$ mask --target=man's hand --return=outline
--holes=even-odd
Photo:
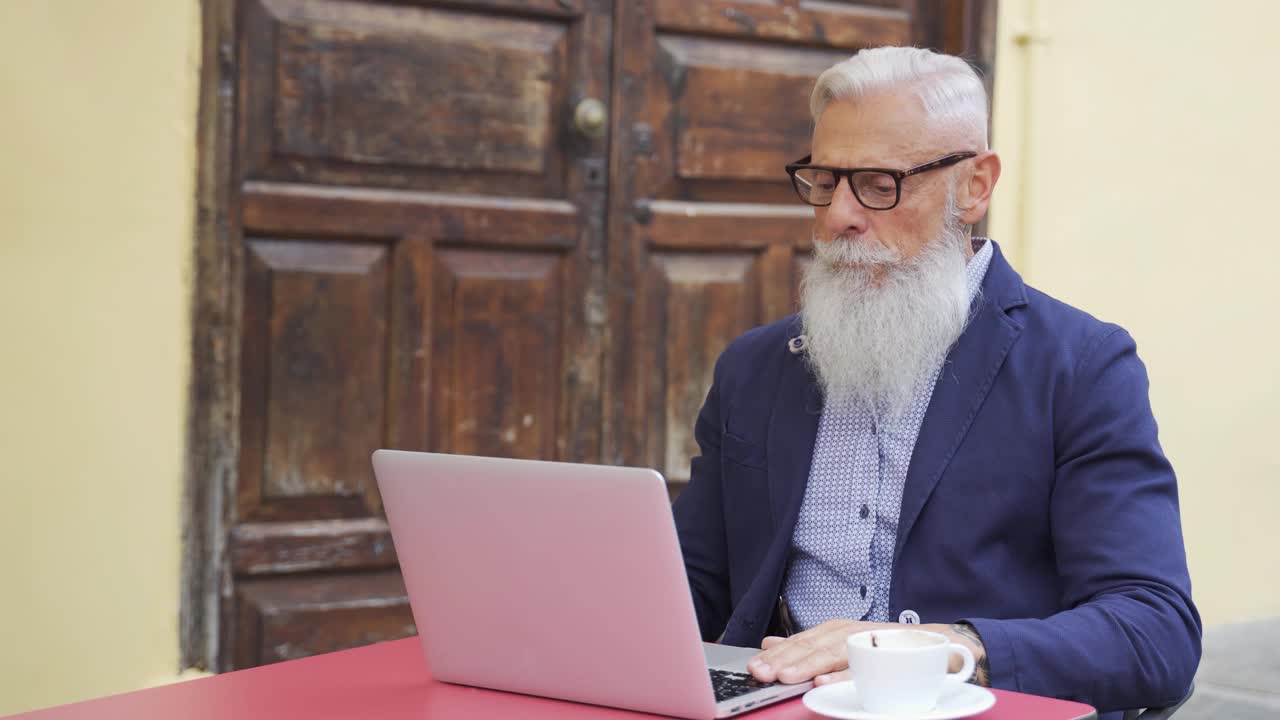
[[[748,671],[759,681],[793,684],[813,679],[817,686],[849,679],[846,639],[851,635],[868,630],[920,629],[945,635],[951,642],[965,645],[973,652],[978,670],[974,673],[977,684],[988,685],[985,650],[977,633],[966,624],[950,625],[935,624],[921,625],[907,625],[892,623],[877,623],[847,620],[831,620],[788,638],[769,636],[763,639],[761,652],[748,663]],[[953,656],[950,671],[957,671],[962,667],[959,659]]]

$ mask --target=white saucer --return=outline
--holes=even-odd
[[[969,717],[985,711],[994,706],[996,699],[993,693],[984,688],[969,684],[963,684],[956,688],[946,691],[933,709],[924,713],[909,715],[875,713],[864,710],[858,699],[853,680],[816,687],[803,696],[803,704],[813,712],[841,720],[905,720],[950,720]]]

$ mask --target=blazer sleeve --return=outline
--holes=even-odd
[[[1084,701],[1103,711],[1171,705],[1181,698],[1190,685],[1200,659],[1201,621],[1191,598],[1181,527],[1175,475],[1160,447],[1148,396],[1148,378],[1130,335],[1109,324],[1087,348],[1054,411],[1056,470],[1049,512],[1051,534],[1066,610],[1044,619],[967,619],[981,635],[988,656],[993,686],[1035,694]]]
[[[719,400],[722,381],[723,355],[716,364],[712,386],[695,422],[695,438],[701,454],[692,459],[690,481],[675,502],[673,509],[678,537],[703,641],[714,642],[721,636],[730,616],[729,574],[723,506],[720,450],[722,429]]]

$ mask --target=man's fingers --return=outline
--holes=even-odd
[[[815,685],[819,686],[846,681],[851,679],[851,673],[848,669],[836,672],[823,674],[819,675],[814,678]]]
[[[792,684],[807,681],[819,675],[830,673],[846,669],[848,664],[844,653],[834,652],[830,647],[821,647],[798,661],[780,669],[778,673],[778,680],[787,684]]]
[[[757,680],[763,683],[771,683],[777,681],[777,676],[776,672],[772,667],[765,664],[757,658],[754,658],[748,662],[747,668],[749,673]]]
[[[810,636],[804,633],[787,638],[765,638],[762,642],[762,651],[748,662],[748,669],[755,678],[763,682],[773,682],[778,680],[779,671],[794,664],[810,653],[811,648]]]
[[[819,674],[841,670],[848,666],[845,652],[832,649],[834,645],[831,638],[826,638],[824,643],[818,638],[805,638],[791,638],[762,653],[748,663],[748,668],[754,677],[764,682],[778,681],[790,684],[806,681]],[[843,642],[838,649],[843,651]]]
[[[817,650],[817,646],[813,637],[802,634],[788,638],[761,652],[757,657],[757,667],[761,667],[765,672],[771,674],[769,681],[777,679],[777,673],[782,670],[796,665]],[[760,674],[755,672],[753,667],[753,673],[759,679],[765,680]]]
[[[748,671],[758,680],[762,682],[776,682],[776,670],[761,658],[765,653],[758,654],[748,662]],[[761,643],[762,651],[769,651],[788,639],[777,636],[766,636]]]
[[[837,673],[847,668],[846,638],[866,623],[834,620],[827,622],[791,637],[783,639],[770,637],[762,641],[762,651],[748,663],[748,669],[755,678],[764,682],[778,681],[790,684],[806,681],[820,675]]]

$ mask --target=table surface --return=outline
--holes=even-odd
[[[418,638],[409,638],[204,678],[12,716],[11,720],[96,720],[174,718],[189,720],[280,718],[379,718],[383,720],[438,718],[520,718],[530,720],[636,720],[651,715],[442,683],[430,678]],[[975,719],[984,720],[1070,720],[1095,717],[1094,709],[1082,704],[996,690],[997,704]],[[814,720],[822,717],[807,710],[798,698],[743,715],[744,720]]]

